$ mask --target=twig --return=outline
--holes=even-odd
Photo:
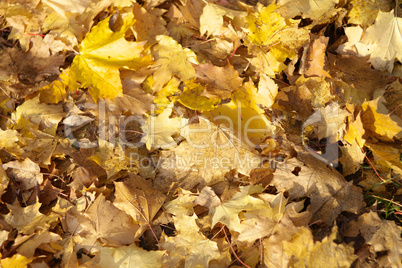
[[[222,229],[225,235],[226,240],[227,240],[230,247],[234,255],[239,262],[244,266],[248,268],[252,268],[251,267],[244,263],[237,255],[234,249],[233,248],[231,243],[224,228],[224,226]]]

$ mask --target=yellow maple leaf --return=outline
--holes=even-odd
[[[154,82],[153,86],[153,90],[157,92],[170,80],[173,75],[177,75],[182,81],[186,81],[195,77],[195,72],[194,68],[191,64],[198,64],[197,57],[195,53],[188,48],[184,48],[176,41],[172,38],[168,36],[164,35],[159,35],[155,38],[159,43],[153,47],[153,52],[155,59],[155,65],[160,67],[154,72],[153,76]]]
[[[170,104],[160,115],[156,116],[149,116],[142,129],[145,134],[141,140],[141,142],[145,142],[148,150],[159,147],[164,148],[174,147],[176,144],[171,136],[174,134],[180,133],[182,127],[184,127],[188,120],[177,117],[173,118],[169,118],[172,112],[173,108],[173,104]]]
[[[122,87],[119,69],[123,68],[133,70],[150,65],[152,62],[152,57],[145,48],[145,42],[130,42],[125,39],[125,32],[136,22],[132,13],[123,14],[123,23],[118,31],[114,32],[109,26],[110,17],[98,23],[85,38],[79,46],[79,54],[75,57],[70,69],[69,76],[70,78],[69,85],[73,91],[80,86],[75,82],[79,81],[82,87],[89,87],[89,92],[95,101],[102,97],[112,99],[122,94]]]
[[[194,81],[190,81],[185,83],[186,85],[178,100],[185,106],[189,108],[194,110],[205,111],[209,111],[215,109],[220,102],[220,98],[209,98],[205,96],[201,96],[205,89],[201,84],[193,82]]]
[[[162,267],[162,258],[166,251],[157,250],[159,251],[148,251],[141,248],[134,243],[128,246],[122,246],[118,248],[110,247],[102,247],[99,254],[99,261],[97,264],[95,258],[89,263],[94,264],[99,267],[118,267],[123,268],[138,267],[151,268]]]
[[[24,256],[19,254],[16,254],[11,257],[2,259],[1,258],[0,263],[1,267],[28,267],[28,263],[29,265],[33,260],[35,258],[28,258]]]
[[[267,207],[263,200],[250,195],[260,193],[265,189],[259,185],[253,186],[249,185],[251,186],[241,187],[239,192],[237,193],[228,201],[215,208],[210,209],[210,214],[212,214],[212,220],[211,227],[215,226],[219,222],[225,224],[229,229],[240,233],[248,227],[243,225],[242,225],[240,221],[239,214],[242,211],[247,211],[252,210],[263,209]]]
[[[358,257],[353,254],[354,250],[352,246],[334,243],[337,233],[337,227],[334,227],[330,236],[325,238],[320,242],[314,242],[313,236],[310,230],[305,227],[301,227],[298,233],[295,234],[290,241],[282,241],[285,255],[292,256],[289,263],[289,267],[343,267],[350,267],[351,263]]]
[[[400,44],[402,41],[401,30],[402,32],[402,18],[395,17],[393,9],[391,12],[385,12],[379,11],[375,23],[367,28],[368,29],[364,32],[360,26],[346,28],[345,31],[349,41],[338,48],[336,52],[346,54],[353,52],[359,56],[364,56],[371,55],[369,60],[375,69],[380,70],[386,70],[391,73],[394,67],[395,59],[401,62],[402,60],[402,50]]]
[[[58,80],[54,81],[50,84],[47,85],[40,89],[39,90],[39,99],[41,103],[54,104],[56,104],[62,101],[66,100],[67,95],[66,88],[68,85],[69,78],[68,77],[68,73],[67,71],[63,71],[60,75]]]
[[[384,141],[392,142],[396,138],[402,138],[402,122],[398,122],[394,120],[401,120],[396,117],[392,118],[388,111],[382,103],[383,98],[381,97],[371,101],[367,101],[362,104],[363,111],[361,115],[363,126],[368,133],[372,133],[378,138]]]
[[[217,264],[217,267],[228,267],[230,262],[230,254],[227,247],[224,251],[219,248],[217,243],[208,239],[205,235],[201,233],[196,221],[199,218],[194,214],[190,216],[184,215],[174,217],[174,221],[177,235],[173,237],[168,237],[163,233],[164,241],[160,243],[162,249],[167,250],[169,253],[164,262],[165,267],[175,267],[178,263],[183,262],[185,267],[210,267],[210,262],[213,261]]]

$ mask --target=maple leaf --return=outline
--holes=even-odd
[[[331,222],[343,211],[357,212],[363,205],[363,198],[359,189],[352,184],[346,182],[342,175],[324,162],[318,160],[318,156],[313,155],[301,147],[294,145],[297,152],[297,158],[292,158],[286,161],[286,164],[278,166],[274,173],[274,177],[270,184],[275,186],[279,191],[286,190],[289,192],[289,199],[292,200],[305,196],[311,197],[311,203],[306,210],[314,215],[313,220],[319,219],[323,222]]]
[[[341,267],[346,268],[350,266],[357,257],[357,256],[353,254],[354,250],[352,246],[334,243],[337,235],[337,227],[334,227],[329,237],[325,237],[321,242],[314,242],[312,233],[307,227],[301,227],[298,233],[294,234],[290,241],[283,241],[284,254],[291,256],[289,263],[289,267],[334,267],[332,268]]]
[[[39,209],[42,205],[38,202],[32,205],[25,207],[21,207],[18,203],[12,204],[7,204],[7,206],[10,211],[5,217],[6,222],[15,228],[20,232],[24,234],[31,234],[38,230],[45,230],[49,228],[51,224],[58,221],[61,216],[57,213],[52,212],[48,215],[45,215],[39,212]]]
[[[29,258],[34,257],[35,250],[38,249],[45,249],[47,245],[47,247],[51,248],[51,244],[56,245],[59,240],[60,242],[61,238],[58,234],[52,232],[46,231],[41,231],[19,247],[17,250],[18,253]]]
[[[255,186],[250,186],[240,187],[240,192],[235,194],[232,199],[224,203],[217,207],[210,210],[210,212],[212,215],[212,220],[211,227],[215,226],[219,222],[225,224],[229,229],[240,233],[246,229],[246,226],[242,225],[240,221],[239,214],[241,211],[245,211],[261,209],[266,208],[266,205],[263,200],[252,196],[253,194],[260,193],[265,189],[259,185]]]
[[[108,178],[109,178],[116,174],[121,170],[137,171],[136,166],[131,163],[129,158],[125,156],[125,152],[119,143],[115,145],[104,140],[99,139],[98,144],[99,142],[99,151],[93,154],[89,159],[95,161],[98,165],[102,167],[106,170]]]
[[[28,258],[22,255],[18,254],[15,254],[11,257],[5,258],[0,260],[0,263],[2,267],[28,267],[28,263],[29,264],[35,259],[33,258]]]
[[[193,81],[189,81],[185,83],[185,87],[183,91],[180,95],[178,101],[182,104],[188,108],[195,110],[204,111],[210,111],[216,108],[218,104],[222,101],[218,98],[209,98],[201,95],[206,90],[203,86],[197,83],[191,82]]]
[[[56,130],[55,128],[65,115],[65,113],[63,110],[62,104],[51,105],[42,103],[40,103],[39,99],[39,95],[34,98],[26,101],[21,105],[17,107],[16,111],[12,114],[11,118],[15,123],[14,128],[18,130],[30,125],[32,128],[42,130],[51,134],[55,135]]]
[[[206,238],[200,231],[196,221],[199,218],[194,214],[190,216],[184,215],[179,215],[174,217],[174,221],[176,230],[177,232],[175,237],[168,237],[163,233],[164,240],[160,244],[162,249],[167,250],[168,254],[164,261],[163,260],[164,265],[171,267],[175,266],[179,263],[182,263],[186,267],[209,267],[209,263],[212,261],[218,262],[220,266],[225,267],[229,265],[230,259],[230,254],[228,248],[225,251],[219,250],[217,243]]]
[[[348,19],[348,23],[361,25],[363,27],[367,27],[373,24],[376,18],[379,11],[386,12],[390,12],[390,7],[389,3],[385,0],[353,0],[350,2],[351,6],[347,15]]]
[[[337,52],[348,53],[349,47],[356,52],[358,56],[363,56],[370,55],[370,61],[375,69],[382,70],[386,70],[391,73],[394,67],[394,63],[395,59],[401,62],[402,60],[402,50],[400,44],[402,41],[402,18],[396,17],[395,18],[394,11],[386,12],[379,11],[378,15],[374,24],[366,29],[363,37],[363,31],[360,27],[352,28],[356,30],[350,31],[346,28],[346,34],[349,38],[349,42],[338,48]]]
[[[108,247],[102,247],[99,253],[99,261],[92,260],[87,264],[94,264],[101,267],[119,267],[123,268],[138,267],[138,266],[148,268],[162,267],[162,259],[165,252],[161,250],[155,251],[147,251],[137,246],[134,243],[128,246],[122,246],[118,248]]]
[[[208,32],[207,37],[218,34],[220,31],[223,25],[223,16],[225,13],[222,7],[214,4],[208,3],[204,6],[202,13],[200,17],[200,36],[202,36],[206,33]]]
[[[317,20],[327,12],[334,9],[335,5],[340,1],[338,0],[321,1],[311,0],[299,0],[295,1],[291,0],[281,0],[277,3],[280,8],[278,12],[285,17],[289,18],[293,18],[299,15],[303,18],[309,18],[313,20]]]
[[[98,239],[105,245],[118,247],[127,244],[133,243],[135,238],[135,234],[140,225],[136,225],[131,217],[123,211],[117,208],[101,194],[96,199],[87,210],[83,216],[79,217],[78,216],[75,224],[76,228],[80,227],[79,235],[86,241],[85,244],[88,245],[88,249],[92,248],[92,246]]]
[[[351,222],[348,229],[344,234],[347,237],[352,237],[360,234],[365,240],[366,243],[371,246],[373,253],[382,252],[386,252],[378,259],[378,264],[383,267],[398,267],[402,261],[402,240],[400,235],[402,228],[391,221],[385,221],[380,219],[376,212],[371,211],[362,215],[356,220]]]
[[[361,116],[362,122],[365,129],[367,133],[371,133],[381,140],[386,141],[392,141],[396,138],[400,138],[402,134],[402,121],[397,117],[392,116],[389,114],[387,109],[382,103],[383,97],[379,97],[374,100],[365,102],[361,105],[363,110]],[[394,119],[398,121],[394,121]]]
[[[157,190],[153,188],[149,181],[135,174],[129,173],[129,178],[122,182],[114,182],[116,190],[115,195],[116,197],[113,202],[116,207],[124,211],[132,217],[141,227],[137,233],[137,237],[141,234],[144,229],[150,226],[156,214],[162,206],[166,198],[166,196]]]
[[[400,160],[400,156],[402,152],[402,150],[390,145],[380,143],[376,144],[372,143],[368,143],[367,145],[373,153],[374,157],[374,163],[377,169],[380,171],[388,172],[391,167],[393,173],[397,174],[402,177],[402,164]]]
[[[242,85],[243,79],[239,77],[239,73],[234,69],[232,65],[228,64],[223,67],[219,67],[210,63],[206,64],[200,64],[194,66],[196,73],[197,78],[196,81],[201,84],[205,87],[205,92],[202,94],[207,97],[211,97],[213,96],[218,97],[222,99],[226,99],[231,97],[231,93],[239,89]]]
[[[79,47],[79,53],[74,59],[69,72],[71,91],[79,87],[77,81],[81,82],[81,87],[89,87],[89,92],[95,101],[102,97],[112,99],[122,94],[122,86],[120,76],[119,69],[124,68],[133,70],[150,65],[152,62],[152,56],[148,54],[145,48],[145,42],[128,42],[124,37],[127,30],[132,26],[135,21],[133,13],[122,14],[123,23],[118,31],[114,31],[109,28],[109,23],[110,17],[98,23],[85,38],[81,43]]]
[[[186,189],[190,189],[199,184],[202,186],[214,184],[222,180],[227,172],[234,169],[243,174],[247,175],[251,170],[259,165],[261,159],[257,152],[251,147],[241,141],[232,129],[216,125],[204,117],[198,116],[198,123],[188,125],[184,130],[182,134],[186,139],[175,148],[168,151],[163,151],[161,157],[161,171],[155,180],[171,178],[173,181],[164,183],[169,184],[174,181],[179,181],[179,186]],[[168,175],[171,171],[176,175],[173,178]]]
[[[2,165],[3,169],[7,171],[8,169],[8,176],[19,183],[22,190],[27,190],[31,188],[35,187],[41,184],[43,180],[43,174],[40,173],[40,167],[34,162],[28,158],[23,161],[12,161]]]
[[[170,80],[173,75],[177,75],[182,81],[186,81],[195,77],[195,72],[194,68],[191,64],[198,64],[197,57],[194,52],[187,48],[184,48],[173,39],[171,37],[164,35],[160,35],[156,37],[158,44],[153,47],[153,54],[155,58],[155,65],[160,67],[153,73],[154,84],[153,85],[153,90],[157,92]]]
[[[145,134],[140,141],[145,143],[148,150],[159,147],[164,148],[175,147],[176,145],[172,136],[172,135],[180,133],[185,124],[187,124],[187,119],[175,117],[176,118],[169,118],[173,110],[173,103],[171,103],[160,115],[156,116],[149,116],[147,120],[142,127],[142,129]]]
[[[325,60],[325,53],[329,39],[329,37],[320,36],[312,41],[306,49],[305,49],[302,60],[302,65],[300,69],[300,74],[303,74],[307,76],[325,76],[331,79],[331,76],[324,70]]]

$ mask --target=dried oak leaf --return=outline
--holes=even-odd
[[[290,200],[306,197],[310,198],[311,202],[307,209],[313,216],[312,221],[319,220],[326,224],[331,225],[338,215],[343,211],[347,211],[353,213],[357,213],[364,205],[362,192],[350,182],[346,182],[343,176],[331,166],[321,161],[315,156],[308,152],[304,147],[295,144],[294,147],[297,152],[297,158],[292,158],[288,160],[281,165],[279,165],[274,173],[274,177],[270,184],[274,186],[280,191],[288,191]]]

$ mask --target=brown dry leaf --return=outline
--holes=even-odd
[[[390,11],[390,3],[385,0],[353,0],[349,3],[351,7],[347,15],[348,19],[348,23],[361,25],[363,27],[367,27],[373,24],[378,14],[379,10],[386,12]]]
[[[27,190],[31,188],[36,187],[43,182],[43,175],[40,171],[40,167],[34,162],[28,158],[24,159],[26,160],[20,161],[13,161],[2,165],[3,169],[7,171],[7,175],[12,179],[17,182],[18,182],[22,190]]]
[[[337,77],[341,79],[346,83],[352,85],[359,91],[363,92],[366,96],[367,100],[368,99],[372,98],[374,91],[385,87],[388,81],[382,73],[371,68],[369,63],[367,57],[361,57],[341,55],[328,54],[329,64],[329,72],[332,77]],[[363,99],[360,101],[364,101],[364,97]]]
[[[398,79],[388,86],[383,94],[386,101],[387,102],[383,104],[387,107],[387,109],[400,118],[402,118],[402,107],[401,103],[402,95],[402,84],[399,79]]]
[[[311,41],[309,45],[305,47],[304,53],[303,54],[302,61],[300,69],[300,74],[307,76],[324,76],[330,78],[332,77],[324,70],[325,62],[325,53],[329,39],[329,37],[319,36]]]
[[[134,33],[137,42],[143,41],[147,41],[152,44],[154,42],[157,35],[169,35],[165,27],[166,21],[162,19],[162,15],[165,11],[163,9],[159,9],[151,8],[146,9],[142,7],[137,3],[135,3],[133,9],[134,16],[136,21],[133,26]]]
[[[17,107],[16,111],[12,114],[11,119],[15,122],[14,128],[18,130],[24,128],[28,126],[32,126],[33,128],[38,129],[54,136],[55,136],[56,129],[55,127],[62,119],[66,114],[63,110],[62,104],[46,104],[40,103],[39,95],[34,98],[27,100],[21,105]]]
[[[41,186],[41,192],[39,198],[40,202],[43,204],[50,204],[53,200],[57,199],[58,195],[62,192],[62,190],[52,185],[49,179],[47,179],[42,188]]]
[[[43,230],[47,230],[50,226],[61,218],[60,214],[51,212],[49,215],[45,215],[39,212],[39,209],[42,205],[38,202],[32,205],[25,207],[21,207],[17,201],[16,203],[12,204],[7,204],[7,207],[10,211],[5,217],[6,222],[15,228],[23,234],[31,234],[36,231]]]
[[[342,211],[347,211],[352,213],[356,213],[364,206],[362,192],[350,182],[348,183],[341,174],[332,167],[324,162],[320,161],[318,157],[313,155],[300,145],[293,145],[297,152],[297,158],[291,158],[277,168],[274,173],[274,177],[270,184],[274,186],[280,191],[288,191],[290,200],[293,200],[304,197],[309,197],[311,202],[307,209],[313,216],[312,221],[319,220],[330,225]]]
[[[381,220],[376,212],[371,211],[360,216],[356,221],[352,221],[349,228],[344,235],[347,236],[354,236],[360,233],[365,240],[366,244],[370,245],[370,251],[372,255],[377,254],[380,252],[384,252],[387,254],[382,254],[377,263],[378,263],[379,267],[400,267],[402,260],[402,240],[401,236],[402,228],[398,226],[392,221]]]
[[[311,103],[312,94],[308,88],[304,87],[291,86],[284,88],[278,92],[276,100],[279,106],[284,110],[291,112],[296,112],[298,116],[302,118],[306,118],[314,112],[313,107]]]
[[[167,196],[152,187],[151,182],[146,180],[140,176],[129,172],[128,178],[121,182],[114,182],[115,188],[116,189],[115,196],[113,203],[116,207],[124,211],[134,219],[136,223],[141,226],[136,235],[138,238],[146,228],[151,228],[152,222],[156,214],[162,206]]]
[[[26,144],[24,148],[25,154],[26,158],[27,157],[37,164],[42,166],[46,166],[51,164],[51,158],[53,157],[53,153],[57,145],[57,140],[54,136],[38,130],[30,129],[24,134],[30,137],[25,139]],[[52,130],[48,132],[53,132]]]
[[[277,224],[274,232],[269,236],[263,239],[262,243],[263,247],[263,262],[266,267],[288,267],[288,264],[291,258],[292,257],[284,253],[283,242],[291,240],[293,235],[298,233],[300,226],[307,226],[311,218],[311,214],[308,212],[297,213],[295,206],[291,206],[286,212]]]
[[[139,229],[139,225],[136,225],[133,220],[129,215],[117,208],[101,194],[96,199],[94,202],[85,213],[83,217],[78,217],[79,226],[81,227],[80,236],[84,238],[88,243],[87,245],[94,244],[98,239],[104,245],[114,246],[117,247],[133,243],[135,240],[136,231]]]
[[[340,0],[319,1],[311,0],[295,0],[297,1],[289,0],[281,0],[277,3],[280,7],[277,11],[283,16],[287,18],[293,18],[299,15],[303,18],[309,18],[313,20],[317,20],[327,12],[329,12],[333,10],[335,6]]]
[[[360,168],[365,158],[365,154],[362,150],[362,148],[358,145],[357,141],[353,141],[352,144],[347,144],[341,147],[342,155],[342,156],[339,160],[342,165],[342,175],[345,176],[356,173]]]
[[[31,237],[19,247],[17,248],[17,252],[22,255],[29,258],[34,257],[35,250],[39,249],[45,251],[53,253],[55,253],[62,248],[56,246],[61,239],[61,237],[57,234],[52,232],[46,231],[42,231],[37,234]],[[54,247],[51,246],[53,245]]]
[[[17,48],[6,48],[1,51],[0,58],[2,59],[0,62],[0,83],[10,92],[19,98],[23,98],[35,90],[57,79],[57,78],[60,73],[59,67],[64,63],[65,56],[60,54],[52,55],[48,45],[44,43],[41,37],[35,36],[32,40],[32,46],[28,52],[23,52]]]
[[[163,257],[163,264],[167,267],[210,267],[210,263],[213,261],[219,267],[228,267],[230,260],[230,255],[228,247],[225,251],[220,250],[217,243],[209,239],[202,234],[196,222],[198,218],[195,214],[190,216],[184,215],[175,215],[174,220],[176,231],[176,236],[172,237],[168,237],[164,234],[162,235],[163,239],[160,244],[162,249],[166,250],[169,253]]]
[[[210,98],[213,97],[218,97],[221,99],[226,99],[230,98],[231,94],[242,86],[243,79],[240,78],[238,72],[234,69],[232,65],[228,64],[223,67],[218,67],[210,63],[206,64],[200,64],[194,66],[196,73],[197,79],[195,81],[204,85],[205,85],[205,91],[202,95]]]
[[[230,128],[223,127],[223,125],[216,126],[214,123],[203,117],[199,116],[199,123],[195,124],[190,124],[182,135],[187,139],[179,144],[176,148],[169,151],[162,151],[160,160],[161,167],[160,172],[157,176],[156,181],[160,186],[167,187],[173,182],[178,182],[178,186],[186,189],[190,189],[199,184],[199,186],[211,185],[223,180],[226,173],[233,169],[243,174],[248,175],[251,170],[259,165],[261,159],[257,152],[239,139],[238,135],[233,132]]]

